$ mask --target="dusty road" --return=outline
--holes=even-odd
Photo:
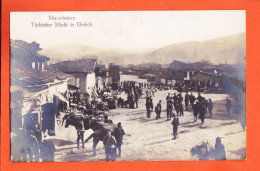
[[[211,98],[214,106],[212,119],[208,118],[209,114],[207,114],[203,127],[201,127],[200,120],[193,122],[192,110],[184,112],[184,117],[180,117],[179,136],[176,140],[173,140],[171,121],[166,121],[166,97],[168,93],[172,94],[176,91],[170,90],[167,91],[158,91],[153,98],[154,106],[158,103],[159,100],[162,100],[162,118],[158,120],[155,119],[155,112],[152,113],[152,117],[149,119],[146,117],[145,98],[139,100],[139,109],[131,109],[119,108],[111,111],[116,115],[111,118],[114,122],[114,123],[121,122],[126,133],[122,147],[122,157],[116,161],[136,161],[140,160],[145,161],[159,161],[182,160],[194,160],[190,154],[190,149],[202,141],[207,140],[214,146],[216,137],[221,137],[226,151],[227,159],[239,160],[245,158],[246,140],[246,134],[242,129],[241,125],[235,121],[235,115],[227,116],[225,108],[225,98],[229,96],[222,94],[202,94],[206,99]],[[85,144],[86,149],[76,149],[76,141],[77,137],[75,128],[71,126],[67,128],[56,126],[56,136],[50,137],[57,149],[55,156],[55,161],[105,161],[105,155],[102,142],[97,145],[97,156],[92,156],[92,140]],[[85,132],[85,139],[92,133],[92,129]],[[193,94],[197,97],[197,93]]]

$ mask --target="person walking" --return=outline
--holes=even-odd
[[[174,116],[174,118],[171,124],[173,125],[173,133],[174,139],[173,137],[174,141],[177,137],[178,132],[177,134],[179,124],[179,120],[178,116]]]
[[[105,148],[106,160],[106,161],[110,161],[109,160],[111,156],[112,161],[114,161],[116,156],[115,155],[115,150],[114,152],[115,148],[114,148],[116,144],[116,142],[114,138],[113,138],[110,131],[108,131],[106,136],[104,137],[103,142]]]
[[[151,117],[151,113],[153,109],[153,104],[152,99],[148,99],[150,100],[146,103],[147,115],[147,117],[150,118]]]
[[[230,115],[230,111],[231,107],[232,103],[231,105],[231,100],[228,98],[226,98],[226,104],[227,114]]]
[[[195,97],[192,93],[191,91],[191,95],[189,97],[190,103],[192,107],[195,102]]]
[[[118,152],[117,157],[120,158],[121,156],[121,148],[123,140],[123,137],[125,134],[124,130],[121,125],[121,123],[120,121],[117,125],[118,127],[114,130],[114,134],[116,141],[116,147],[118,150]]]
[[[172,99],[173,99],[174,108],[176,109],[176,105],[178,102],[178,98],[175,92],[174,95]]]
[[[161,99],[155,108],[156,116],[156,120],[160,118],[162,117],[160,117],[161,111]]]
[[[167,121],[170,120],[171,120],[171,118],[173,110],[173,103],[171,99],[167,102]]]
[[[205,104],[204,106],[200,101],[199,106],[199,118],[201,119],[201,123],[204,124],[205,115],[207,111]]]

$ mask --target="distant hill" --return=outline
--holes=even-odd
[[[152,50],[152,49],[139,50],[129,51],[130,50],[116,49],[106,50],[93,47],[73,44],[65,44],[49,48],[43,49],[40,53],[49,56],[53,61],[62,60],[73,59],[88,55],[98,55],[98,61],[102,61],[103,63],[107,63],[111,62],[122,65],[133,64],[151,63],[162,64],[170,64],[174,60],[185,62],[185,63],[194,62],[206,61],[215,64],[223,63],[234,64],[240,63],[245,61],[246,51],[246,34],[244,33],[234,35],[200,42],[196,41],[191,42],[179,43],[170,45],[157,49]]]
[[[246,55],[246,36],[244,32],[240,34],[234,35],[226,37],[210,40],[201,42],[191,42],[175,44],[170,45],[159,49],[147,54],[146,59],[150,59],[155,57],[159,58],[161,63],[169,63],[174,60],[185,62],[192,62],[207,61],[214,64],[224,63],[233,64],[238,63],[245,60],[243,59]]]
[[[67,44],[63,44],[47,48],[43,49],[40,53],[47,56],[51,58],[51,60],[55,61],[55,62],[67,60],[73,60],[76,58],[80,58],[84,56],[91,55],[91,56],[102,52],[102,50],[94,47],[79,45],[78,44],[66,43]]]

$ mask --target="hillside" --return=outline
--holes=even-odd
[[[197,41],[181,43],[174,44],[167,46],[154,50],[149,49],[141,50],[136,50],[132,51],[121,49],[117,49],[105,50],[93,47],[73,44],[65,44],[45,49],[41,51],[42,54],[53,58],[52,59],[56,61],[59,60],[65,60],[79,58],[86,55],[97,55],[99,61],[103,61],[105,63],[111,62],[123,65],[132,64],[150,63],[167,64],[171,63],[174,60],[178,60],[184,62],[192,62],[205,61],[205,60],[214,64],[224,63],[233,64],[241,63],[246,55],[246,34],[244,33],[234,35],[200,42]]]

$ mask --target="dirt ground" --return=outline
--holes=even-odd
[[[158,91],[153,98],[154,106],[158,103],[159,100],[162,100],[162,108],[161,119],[157,120],[155,118],[156,115],[154,110],[150,119],[146,117],[145,97],[139,100],[139,108],[135,109],[118,108],[112,111],[114,115],[110,118],[115,123],[121,122],[126,134],[124,137],[122,148],[122,157],[116,160],[119,161],[163,161],[186,160],[196,160],[196,158],[191,157],[190,152],[191,148],[203,141],[207,141],[214,147],[216,137],[221,137],[226,151],[227,160],[241,160],[246,158],[246,134],[243,130],[239,122],[236,122],[232,107],[231,111],[231,115],[227,117],[225,105],[225,100],[228,95],[224,94],[202,94],[206,99],[211,98],[214,106],[213,113],[213,118],[209,118],[209,114],[206,115],[205,123],[202,125],[200,119],[195,123],[190,106],[190,110],[184,112],[184,117],[180,117],[180,124],[178,130],[179,135],[177,139],[173,140],[172,128],[171,121],[166,121],[166,97],[168,93],[174,94],[175,90],[168,90],[166,91]],[[56,136],[52,137],[49,137],[56,147],[55,157],[55,161],[105,161],[105,152],[102,141],[97,146],[97,156],[92,156],[92,141],[87,142],[85,145],[86,149],[77,149],[76,141],[77,137],[75,128],[71,126],[68,129],[63,126],[56,126]],[[85,140],[93,131],[91,130],[86,130],[84,136]],[[123,93],[121,96],[126,99],[126,97]],[[196,98],[198,93],[193,93]]]

